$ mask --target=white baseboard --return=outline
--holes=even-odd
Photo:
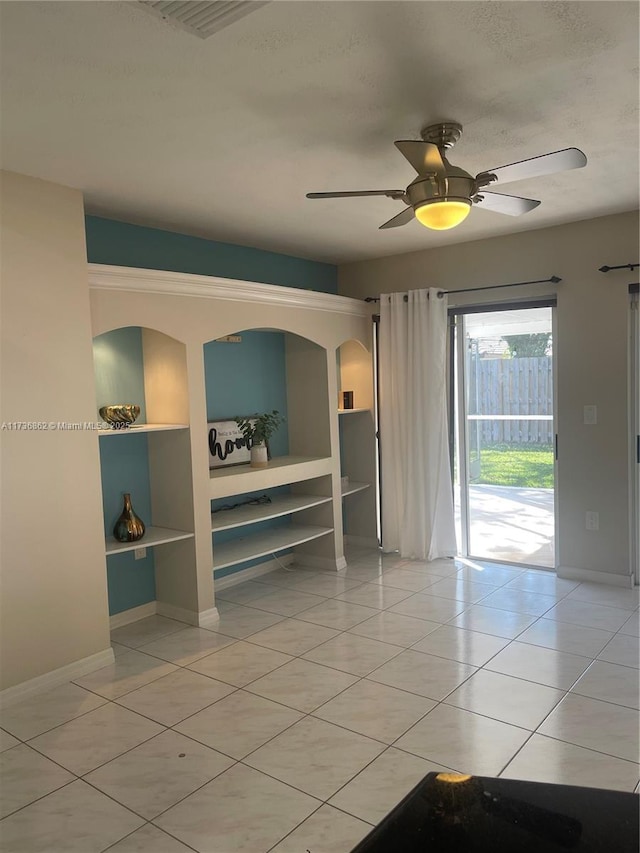
[[[270,560],[255,566],[244,569],[230,575],[217,579],[214,576],[214,588],[219,591],[273,571],[279,568],[283,565],[290,565],[300,555],[288,554],[276,559]]]
[[[152,601],[140,606],[128,609],[115,614],[110,617],[110,630],[125,626],[131,623],[150,616],[157,614],[157,601]]]
[[[0,707],[6,707],[53,688],[96,670],[114,663],[114,653],[111,647],[102,651],[16,685],[0,692]]]
[[[199,615],[197,611],[193,611],[171,605],[160,601],[156,601],[156,613],[161,616],[185,623],[189,625],[197,626]]]
[[[630,588],[634,586],[634,580],[632,575],[623,575],[562,566],[558,566],[557,571],[557,576],[564,579],[591,582],[619,587]]]
[[[161,601],[153,601],[141,606],[129,609],[110,617],[110,630],[114,629],[153,615],[158,615],[173,619],[192,626],[205,627],[219,622],[219,613],[215,607],[200,613],[171,605]]]
[[[163,616],[197,627],[209,627],[219,622],[220,616],[216,607],[200,612],[180,608],[157,601],[157,614]]]
[[[216,607],[213,607],[206,611],[201,612],[198,616],[197,626],[201,628],[211,628],[216,627],[220,619],[220,614]]]
[[[296,555],[296,563],[303,567],[319,569],[325,571],[339,571],[347,567],[347,562],[344,556],[334,558],[313,556],[300,553]]]

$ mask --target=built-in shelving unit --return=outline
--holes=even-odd
[[[267,468],[251,468],[247,465],[229,467],[210,470],[210,498],[215,499],[257,490],[294,483],[331,473],[332,459],[328,457],[310,457],[289,455],[271,459]]]
[[[220,544],[214,548],[214,557],[213,566],[214,570],[228,567],[261,557],[274,554],[333,533],[333,528],[313,525],[292,525],[286,527],[273,529],[257,534],[253,534]]]
[[[106,555],[109,556],[136,550],[140,548],[145,548],[157,546],[185,539],[193,538],[194,534],[184,531],[152,526],[145,529],[145,533],[143,538],[134,542],[121,542],[112,537],[106,538]]]
[[[129,435],[133,434],[190,429],[188,424],[134,424],[129,427],[124,429],[115,429],[107,428],[97,430],[100,437]]]
[[[127,400],[142,404],[141,423],[126,430],[98,430],[104,467],[106,554],[114,559],[110,578],[141,569],[126,552],[149,547],[158,613],[208,628],[216,620],[214,571],[223,569],[225,587],[233,575],[264,570],[271,556],[293,550],[295,559],[309,566],[337,570],[345,567],[343,532],[366,538],[375,526],[374,495],[375,461],[371,452],[373,431],[372,330],[370,307],[358,300],[308,290],[179,273],[90,265],[90,290],[93,333],[97,339],[114,332],[124,342],[131,330],[140,330],[142,352],[133,363],[124,343],[120,351],[103,349],[101,392],[96,406]],[[246,412],[286,408],[286,440],[265,469],[243,465],[211,469],[205,424],[240,411],[221,392],[220,380],[208,381],[207,370],[216,370],[222,361],[207,362],[203,355],[221,359],[208,345],[244,333],[247,340],[233,343],[223,358],[232,360],[227,380],[243,388],[243,371],[252,370],[250,386],[262,378],[260,353],[236,349],[238,344],[249,346],[254,332],[278,334],[278,373],[265,375],[262,391],[275,397],[247,402]],[[132,492],[133,504],[147,526],[144,538],[134,543],[118,543],[110,537],[122,492]],[[353,390],[357,408],[335,411],[342,389]],[[246,499],[268,492],[271,503],[245,505]],[[350,477],[349,487],[341,489],[341,475]],[[141,359],[142,382],[133,378]],[[139,486],[141,472],[147,472],[148,483]],[[242,505],[215,512],[224,503]],[[265,345],[271,359],[276,348]],[[115,554],[125,554],[116,564]]]
[[[297,560],[336,569],[343,565],[341,534],[337,535],[333,492],[336,461],[332,448],[329,396],[329,364],[327,350],[311,340],[292,333],[270,329],[276,334],[280,356],[280,373],[269,386],[274,397],[261,397],[261,410],[282,409],[285,398],[286,436],[274,436],[273,444],[279,446],[281,455],[275,455],[264,468],[253,468],[247,464],[217,467],[209,472],[209,496],[212,501],[213,571],[236,565],[236,572],[252,571],[254,567],[241,565],[262,558],[265,563],[278,552],[293,549]],[[218,511],[221,498],[230,504],[242,503],[263,491],[270,492],[271,504],[239,506],[231,510]],[[263,331],[260,340],[267,361],[273,358],[274,347],[268,331]],[[215,382],[207,383],[211,396],[207,407],[210,418],[216,413]],[[235,381],[251,388],[254,369],[248,374],[236,373]],[[249,346],[256,340],[243,331],[236,331],[237,337]],[[238,358],[239,370],[248,362]],[[265,389],[255,389],[256,400]],[[225,573],[226,584],[230,573]]]
[[[357,493],[365,490],[370,487],[370,483],[355,482],[349,481],[349,483],[342,486],[341,494],[343,498]]]
[[[188,392],[186,346],[180,341],[154,329],[132,323],[123,328],[108,321],[101,323],[94,318],[94,358],[96,374],[96,407],[123,400],[131,400],[141,406],[141,421],[123,429],[98,429],[101,450],[106,553],[111,598],[119,603],[126,594],[126,571],[141,573],[148,588],[155,589],[156,600],[168,615],[199,610],[194,579],[196,565],[190,418]],[[113,524],[121,508],[122,493],[131,493],[133,506],[146,525],[144,537],[136,542],[118,542],[112,535]],[[144,562],[134,563],[132,551],[150,549],[144,556]]]
[[[332,498],[328,496],[297,494],[293,495],[275,495],[271,498],[269,503],[241,505],[228,510],[220,509],[212,514],[212,532],[218,532],[295,513],[330,502]]]
[[[371,353],[358,341],[350,340],[341,345],[337,353],[337,364],[341,389],[352,391],[356,406],[351,409],[338,408],[341,477],[348,477],[347,485],[341,485],[341,496],[343,500],[343,512],[344,534],[347,541],[373,545],[377,543],[376,524],[376,494],[373,486],[376,476],[376,455],[373,384]]]

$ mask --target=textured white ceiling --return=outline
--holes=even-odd
[[[232,242],[334,262],[381,256],[492,236],[633,209],[638,207],[638,3],[609,0],[602,2],[402,2],[272,2],[204,41],[141,11],[133,2],[0,2],[2,94],[1,154],[3,168],[83,189],[90,212]],[[429,232],[417,223],[382,232],[376,228],[403,207],[387,198],[311,201],[304,198],[306,191],[405,188],[415,174],[393,145],[394,139],[417,138],[423,124],[447,119],[461,121],[465,132],[449,159],[472,173],[573,145],[585,151],[590,163],[583,169],[509,185],[499,190],[541,199],[543,205],[520,219],[475,209],[463,225],[450,232]]]

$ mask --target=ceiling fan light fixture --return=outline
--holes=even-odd
[[[435,199],[421,204],[415,211],[415,216],[420,223],[431,230],[448,230],[461,224],[467,217],[471,209],[471,200],[457,199]]]

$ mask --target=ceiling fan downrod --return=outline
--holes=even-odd
[[[423,141],[436,145],[442,154],[453,147],[460,138],[463,131],[462,125],[457,122],[448,121],[425,126],[421,131],[421,136]]]

